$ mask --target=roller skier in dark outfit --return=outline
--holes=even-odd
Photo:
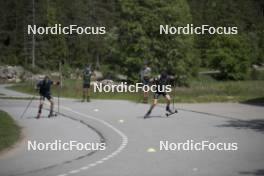
[[[166,92],[165,87],[164,89],[161,87],[168,85],[170,79],[166,72],[162,72],[162,73],[158,78],[154,79],[154,84],[158,85],[157,86],[156,92],[154,94],[154,98],[153,103],[148,111],[145,115],[144,118],[148,118],[151,113],[153,109],[157,104],[158,103],[158,99],[161,95],[166,98],[167,102],[166,106],[166,110],[168,113],[169,114],[177,113],[177,111],[176,109],[174,113],[170,108],[171,99],[170,95]]]
[[[54,103],[53,99],[51,95],[51,85],[55,84],[50,80],[48,76],[45,76],[45,78],[39,82],[38,81],[37,88],[39,91],[40,98],[40,102],[37,118],[41,118],[40,117],[42,110],[45,99],[47,99],[50,103],[50,112],[48,116],[49,117],[55,116],[54,112],[53,114]],[[56,81],[56,85],[58,85],[60,84],[59,80],[57,83]]]

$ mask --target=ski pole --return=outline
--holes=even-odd
[[[60,81],[59,84],[58,87],[59,85],[58,96],[58,113],[60,113],[60,90],[61,92],[63,78],[62,77],[62,65],[64,65],[64,60],[62,60],[64,59],[60,60],[59,64],[59,68],[60,78],[59,77]]]
[[[59,89],[58,92],[58,113],[60,113],[60,107],[59,109],[60,103],[60,88],[57,89]]]
[[[173,84],[174,84],[173,87],[174,91],[173,89],[173,111],[175,111],[175,101],[176,87],[175,79],[174,77]]]
[[[28,109],[32,102],[35,98],[35,94],[30,100],[24,111],[20,117],[21,118],[23,118],[24,115]]]

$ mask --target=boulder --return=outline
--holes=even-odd
[[[127,76],[126,75],[118,74],[116,76],[117,80],[124,81],[128,80],[127,79]]]
[[[105,79],[99,82],[102,83],[104,85],[115,85],[114,81],[109,79]]]
[[[94,73],[94,77],[96,80],[100,80],[103,79],[103,75],[102,72],[98,71],[95,70]]]
[[[25,70],[22,66],[0,66],[0,78],[2,81],[13,82],[19,82],[21,81],[21,77],[23,76],[26,71]]]

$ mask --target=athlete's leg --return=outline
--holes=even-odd
[[[171,99],[169,95],[170,94],[166,94],[165,97],[167,101],[166,111],[167,111],[171,113],[177,113],[178,111],[177,110],[173,108],[173,112],[170,108]]]
[[[157,93],[154,94],[154,99],[152,105],[151,104],[150,108],[144,117],[145,118],[147,118],[151,113],[155,106],[157,105],[158,101],[159,94]]]
[[[41,118],[40,117],[42,110],[45,98],[42,96],[40,96],[40,102],[38,112],[37,118]]]
[[[158,99],[154,99],[153,102],[153,103],[150,108],[148,112],[150,114],[154,108],[157,104],[158,103]]]
[[[171,114],[172,112],[170,108],[171,99],[169,94],[165,94],[165,97],[167,102],[166,107],[166,111],[170,112]]]
[[[143,93],[143,103],[148,103],[148,93],[149,92],[145,91]]]
[[[148,103],[148,91],[144,91],[143,89],[143,103]],[[143,79],[143,85],[147,85],[148,87],[149,83],[149,80],[145,79]]]
[[[84,84],[83,91],[83,100],[82,101],[84,102],[86,98],[86,95],[87,89]]]
[[[87,102],[90,102],[90,89],[89,91],[90,85],[87,89],[86,95],[87,94],[86,98]]]
[[[52,97],[51,97],[48,99],[50,103],[50,111],[49,116],[53,116],[54,102]]]

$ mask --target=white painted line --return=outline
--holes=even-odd
[[[79,173],[81,171],[79,170],[73,170],[68,173],[72,174]]]
[[[93,163],[89,164],[90,167],[92,167],[96,166],[96,163]]]
[[[85,166],[79,169],[83,170],[86,170],[90,167]]]
[[[103,158],[102,161],[105,161],[109,159],[110,158],[105,157],[107,158]]]
[[[74,170],[69,172],[69,173],[65,175],[66,174],[60,176],[65,176],[69,174],[74,174],[80,172],[81,170],[85,170],[91,167],[93,167],[97,165],[97,164],[101,164],[105,161],[113,157],[119,153],[125,148],[128,143],[128,139],[126,135],[118,129],[113,126],[109,123],[103,120],[77,111],[75,111],[68,107],[62,106],[61,107],[61,108],[73,113],[77,114],[83,117],[91,119],[101,123],[106,126],[113,130],[114,131],[119,135],[120,135],[122,139],[122,143],[121,144],[115,151],[103,158],[95,162],[90,164],[87,166],[83,166],[79,169]],[[94,111],[99,111],[98,109],[94,109]]]
[[[103,160],[100,160],[95,163],[100,164],[104,162]]]

